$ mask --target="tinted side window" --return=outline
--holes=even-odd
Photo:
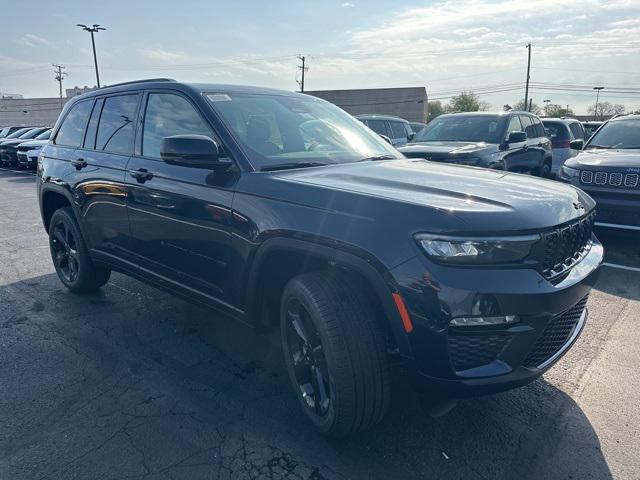
[[[520,119],[528,138],[536,138],[536,134],[534,126],[532,121],[532,117],[527,115],[520,115]]]
[[[195,134],[208,136],[213,138],[213,134],[210,128],[190,102],[178,95],[167,93],[149,93],[144,121],[142,143],[142,154],[151,157],[160,158],[161,139],[168,136],[186,134]]]
[[[507,136],[510,132],[517,131],[523,131],[522,126],[518,117],[519,116],[512,116],[510,119],[507,130]]]
[[[132,153],[135,127],[134,122],[140,94],[122,95],[111,97],[105,99],[99,121],[96,139],[96,149],[116,153]]]
[[[84,148],[91,149],[95,149],[96,138],[98,123],[102,109],[104,100],[105,99],[101,98],[96,101],[90,117],[85,138],[84,144]]]
[[[369,127],[369,128],[378,134],[381,135],[389,136],[389,132],[388,132],[386,127],[386,123],[384,120],[370,119],[366,121]]]
[[[569,126],[572,133],[575,139],[584,139],[584,133],[580,124],[578,123],[571,123]]]
[[[535,117],[533,117],[533,121],[536,133],[536,137],[545,137],[545,131],[543,126],[539,118]]]
[[[393,138],[407,138],[407,134],[404,128],[404,126],[401,122],[391,121],[389,123],[391,127],[392,135]]]
[[[65,118],[56,136],[54,143],[61,145],[76,147],[80,146],[91,109],[93,104],[92,100],[80,102],[73,106]]]

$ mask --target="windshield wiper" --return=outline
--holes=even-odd
[[[269,165],[260,168],[260,171],[271,171],[287,169],[305,168],[309,167],[324,166],[329,164],[321,162],[287,162],[289,163],[284,163]]]
[[[598,145],[591,145],[593,144],[589,145],[588,146],[589,149],[594,148],[608,149],[612,149],[613,147],[604,146]]]
[[[389,160],[398,158],[396,156],[389,154],[382,154],[384,155],[380,155],[368,157],[358,160],[358,162],[371,161]]]

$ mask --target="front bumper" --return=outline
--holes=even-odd
[[[523,269],[495,270],[444,267],[430,262],[423,256],[418,256],[394,269],[392,274],[406,303],[413,325],[413,331],[407,334],[410,351],[404,353],[418,391],[442,397],[463,397],[487,394],[514,388],[531,382],[558,361],[574,343],[584,327],[587,315],[585,305],[590,290],[596,280],[597,270],[603,259],[603,247],[593,236],[593,244],[587,255],[573,267],[568,276],[555,286],[534,270]],[[519,322],[503,326],[453,327],[449,324],[452,318],[472,315],[498,316],[503,315],[518,315]]]

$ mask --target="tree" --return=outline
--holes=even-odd
[[[451,98],[447,110],[451,112],[472,112],[476,111],[487,110],[490,106],[488,103],[481,101],[478,96],[472,92],[461,92],[460,94]]]
[[[429,101],[428,104],[428,116],[427,120],[428,122],[432,120],[438,116],[444,113],[445,113],[445,109],[440,101]]]
[[[558,104],[548,103],[544,108],[545,116],[550,117],[554,117],[571,116],[575,114],[571,109],[568,109]]]
[[[512,109],[519,110],[529,111],[529,107],[524,105],[524,100],[519,100],[513,107],[514,108]],[[542,111],[540,107],[535,103],[531,101],[531,113],[535,114],[536,115],[540,114]]]
[[[588,107],[587,112],[592,115],[602,118],[606,116],[611,116],[625,113],[626,109],[625,105],[619,104],[613,104],[607,101],[597,103],[598,111],[595,110],[596,105],[594,104]]]

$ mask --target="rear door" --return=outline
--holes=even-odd
[[[93,108],[83,145],[74,152],[72,161],[76,172],[74,190],[75,196],[80,200],[89,247],[104,254],[125,258],[130,258],[130,230],[126,207],[125,169],[133,152],[136,120],[142,94],[137,92],[98,98]]]
[[[391,138],[393,146],[398,147],[406,144],[408,140],[408,134],[404,127],[403,123],[398,121],[390,120],[388,121],[391,132],[392,137]]]
[[[367,119],[366,121],[369,128],[379,135],[383,135],[390,139],[392,135],[388,124],[385,120],[379,119]]]
[[[230,229],[233,192],[229,186],[229,176],[223,172],[215,172],[210,169],[189,167],[166,163],[160,157],[161,140],[168,136],[186,134],[206,135],[219,141],[197,106],[187,96],[174,90],[147,91],[143,100],[144,110],[136,152],[128,167],[127,182],[129,186],[128,207],[135,253],[140,263],[157,274],[220,300],[227,298],[227,278],[231,254]]]
[[[507,144],[507,151],[503,158],[504,158],[505,168],[510,171],[518,172],[522,172],[526,170],[527,162],[527,147],[526,142],[512,143]],[[505,139],[506,140],[511,132],[515,132],[524,131],[518,115],[512,115],[509,119],[506,130]]]

